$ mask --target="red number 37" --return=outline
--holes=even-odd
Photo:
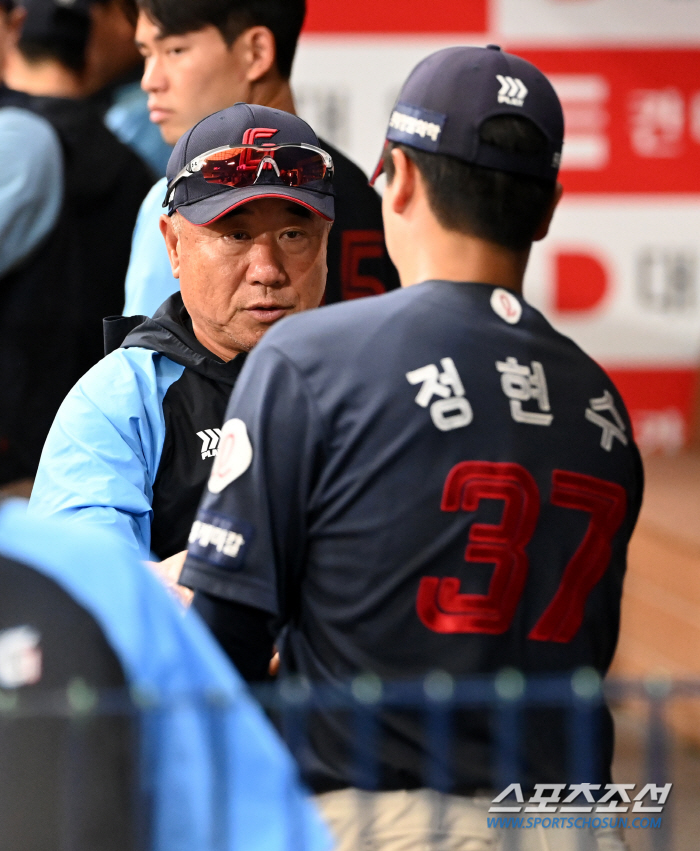
[[[470,461],[457,464],[449,473],[444,486],[441,509],[448,512],[476,511],[481,499],[503,500],[504,507],[499,525],[479,523],[472,524],[465,554],[467,563],[489,563],[495,565],[487,594],[460,594],[460,579],[456,577],[422,577],[416,603],[418,615],[425,626],[438,633],[476,633],[501,634],[510,627],[526,583],[529,565],[525,549],[535,530],[540,510],[540,495],[535,479],[519,464]],[[555,470],[553,474],[551,501],[553,505],[589,513],[590,519],[585,536],[564,570],[557,592],[528,635],[531,640],[570,642],[582,624],[587,596],[606,571],[611,555],[611,543],[626,514],[626,491],[618,484],[577,473]]]

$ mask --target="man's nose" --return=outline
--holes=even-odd
[[[247,277],[248,283],[272,287],[280,287],[286,283],[286,274],[280,253],[276,248],[275,241],[271,239],[264,239],[255,242],[250,251]]]
[[[158,56],[152,55],[145,59],[143,76],[141,82],[141,88],[148,93],[151,93],[164,90],[167,86],[167,79],[162,64]]]

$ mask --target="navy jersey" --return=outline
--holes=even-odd
[[[298,672],[315,681],[338,681],[368,669],[386,679],[417,678],[438,667],[458,677],[516,667],[529,674],[565,672],[586,664],[605,674],[616,646],[627,545],[642,501],[642,470],[623,402],[606,373],[575,344],[555,331],[539,312],[511,293],[488,285],[432,281],[380,297],[291,318],[274,327],[249,357],[230,401],[217,459],[192,532],[182,581],[198,589],[272,613],[287,630],[282,655],[283,672]],[[421,745],[410,719],[385,717],[389,748],[382,758],[383,788],[421,786]],[[458,791],[492,787],[488,720],[474,717],[463,725],[455,754]],[[331,718],[326,731],[315,731],[315,756],[306,768],[309,781],[318,791],[350,784],[341,755],[353,733]],[[530,780],[553,783],[565,773],[563,739],[549,735],[528,737]],[[606,726],[601,760],[605,777],[611,757],[611,734]]]

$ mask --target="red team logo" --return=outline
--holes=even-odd
[[[263,140],[271,139],[279,131],[271,128],[250,128],[243,133],[242,145],[254,145],[258,144]],[[241,166],[255,167],[262,161],[262,155],[252,150],[246,150],[241,157]],[[266,163],[264,168],[273,168]],[[266,144],[272,146],[274,143],[267,142]]]
[[[268,128],[251,128],[246,130],[242,139],[242,144],[247,145],[252,145],[256,144],[258,140],[272,138],[279,130]]]

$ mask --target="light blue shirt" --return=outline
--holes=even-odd
[[[25,109],[7,106],[0,108],[0,161],[3,165],[0,171],[0,275],[6,274],[28,257],[51,231],[57,222],[63,199],[63,156],[57,134],[47,121]]]
[[[154,185],[142,203],[133,233],[131,254],[126,278],[124,316],[141,315],[152,316],[163,302],[171,295],[179,290],[179,281],[173,277],[163,237],[159,228],[160,215],[165,211],[162,205],[168,181],[164,178]]]
[[[330,850],[331,840],[315,808],[301,786],[294,760],[195,611],[184,613],[150,572],[130,553],[119,538],[102,529],[69,524],[56,519],[38,521],[25,511],[23,501],[13,500],[0,507],[0,555],[28,565],[54,581],[94,618],[121,663],[131,689],[148,698],[155,711],[144,713],[141,761],[141,791],[151,803],[152,838],[147,851],[326,851]]]
[[[154,176],[161,177],[165,175],[167,164],[172,148],[162,138],[159,128],[150,121],[147,105],[147,95],[141,88],[139,82],[135,82],[119,86],[114,94],[113,103],[105,115],[105,124],[123,143],[127,145],[149,165],[153,172]]]

